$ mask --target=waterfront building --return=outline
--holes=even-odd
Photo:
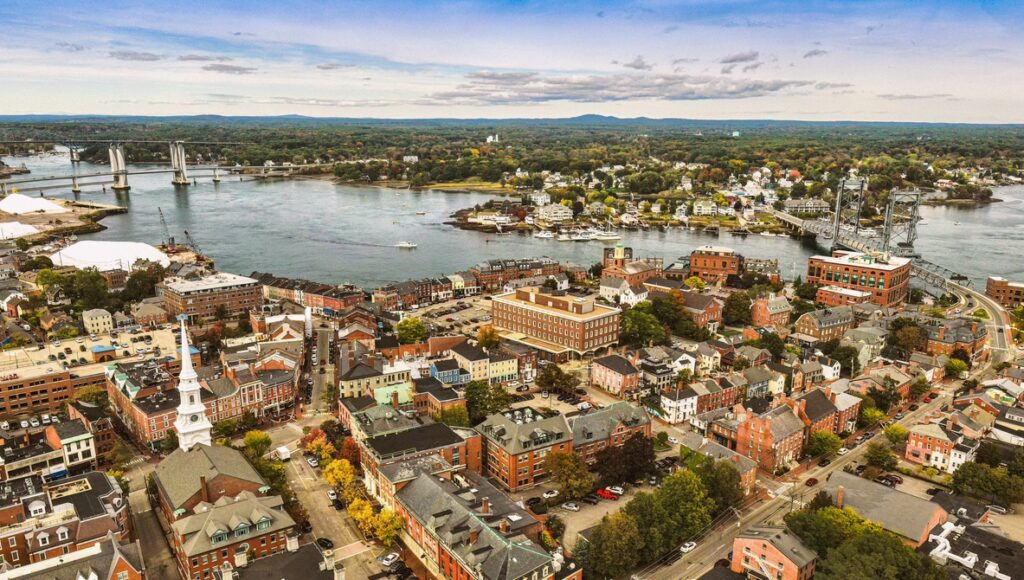
[[[223,272],[210,275],[194,280],[179,278],[168,279],[157,285],[157,292],[164,298],[165,308],[170,316],[175,317],[184,315],[189,323],[194,323],[200,320],[213,320],[220,316],[235,318],[244,315],[261,304],[263,299],[262,284],[253,278]]]
[[[796,215],[805,214],[820,214],[829,212],[831,208],[828,203],[818,198],[804,198],[800,199],[788,199],[783,202],[784,208],[786,212]]]
[[[631,287],[640,286],[649,279],[661,276],[663,265],[663,259],[652,257],[640,259],[633,259],[633,249],[620,243],[612,248],[604,248],[602,278],[608,277],[622,279]]]
[[[869,303],[873,296],[872,292],[851,289],[833,285],[818,287],[815,298],[815,302],[820,305],[829,307]]]
[[[565,221],[569,221],[573,219],[573,213],[571,208],[560,204],[547,204],[538,208],[537,212],[538,218],[548,223],[561,223]]]
[[[557,291],[550,291],[537,287],[525,287],[512,292],[495,296],[492,302],[493,325],[500,331],[505,339],[522,343],[561,358],[572,355],[581,356],[601,350],[618,342],[620,309],[597,304],[592,296],[575,296]]]
[[[1024,283],[1018,282],[1012,282],[1004,278],[994,276],[987,279],[985,292],[987,296],[998,302],[1005,308],[1012,309],[1024,304]]]
[[[744,260],[742,255],[736,253],[733,249],[719,246],[705,245],[692,251],[689,259],[690,275],[699,277],[707,284],[724,283],[729,275],[738,275],[742,273]]]
[[[817,255],[808,259],[807,282],[820,286],[834,286],[872,293],[871,302],[887,307],[897,306],[905,302],[909,295],[909,287],[912,263],[908,258],[878,256],[857,252],[837,250],[830,256]]]
[[[312,308],[315,313],[330,316],[334,316],[351,307],[362,303],[364,299],[363,291],[353,286],[338,286],[301,279],[279,277],[269,273],[253,272],[250,276],[262,285],[263,296],[267,300],[286,300],[304,307]]]

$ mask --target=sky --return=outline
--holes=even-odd
[[[303,115],[329,117],[433,118],[557,118],[588,114],[658,118],[840,120],[996,123],[1024,123],[1024,1],[767,0],[507,1],[412,1],[182,0],[163,2],[3,0],[0,11],[0,114],[219,115]]]

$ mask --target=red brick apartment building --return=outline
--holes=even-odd
[[[510,492],[528,488],[547,476],[544,464],[547,454],[552,451],[573,451],[573,432],[565,417],[561,414],[546,418],[528,407],[490,416],[475,428],[483,437],[486,460],[486,472]]]
[[[1000,303],[1003,306],[1011,309],[1024,304],[1024,283],[1007,281],[1007,279],[1000,277],[988,277],[986,285],[986,295]]]
[[[772,571],[772,580],[809,580],[813,577],[816,561],[816,553],[804,545],[801,540],[784,526],[754,526],[741,533],[734,539],[730,567],[732,572],[753,578],[765,578],[765,571]]]
[[[858,252],[844,251],[836,251],[830,256],[817,255],[808,259],[807,282],[820,286],[832,286],[872,293],[871,302],[888,307],[896,306],[905,302],[909,295],[909,285],[911,273],[911,260],[895,256],[884,258]]]
[[[493,325],[503,332],[504,338],[556,355],[574,354],[578,356],[595,352],[618,342],[620,309],[595,303],[594,296],[580,297],[536,287],[525,287],[512,292],[495,296],[492,303]]]
[[[651,421],[645,409],[620,401],[600,409],[594,409],[574,417],[570,420],[573,436],[573,449],[588,465],[597,462],[597,454],[606,448],[623,446],[633,436],[651,437]]]
[[[855,290],[833,285],[819,287],[816,293],[815,300],[817,304],[829,307],[859,304],[871,302],[874,293],[859,290]]]
[[[691,253],[689,265],[691,276],[697,276],[707,283],[713,284],[719,282],[725,282],[729,275],[739,275],[743,270],[743,256],[737,253],[733,249],[719,246],[706,245],[696,249]]]
[[[221,272],[196,280],[173,278],[161,282],[157,287],[158,294],[163,296],[166,310],[171,318],[186,315],[189,325],[201,320],[213,320],[221,308],[227,317],[236,317],[246,314],[263,303],[263,287],[260,282],[252,278]]]

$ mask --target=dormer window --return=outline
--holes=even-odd
[[[235,534],[234,534],[236,538],[243,537],[248,535],[250,530],[248,525],[242,524],[237,528],[235,530]]]
[[[67,528],[62,527],[57,530],[57,537],[58,541],[64,541],[68,539],[69,534]]]
[[[227,539],[227,533],[219,531],[213,535],[212,539],[212,543],[215,544],[226,541]]]
[[[40,533],[37,537],[38,544],[41,546],[45,546],[49,545],[49,537],[47,533]]]
[[[41,516],[45,513],[46,509],[45,503],[41,501],[37,500],[30,503],[29,508],[30,516],[35,517]]]

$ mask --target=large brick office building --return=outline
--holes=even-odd
[[[905,302],[909,295],[909,286],[912,265],[910,259],[899,257],[878,257],[858,252],[842,251],[834,251],[831,256],[816,255],[808,258],[807,282],[819,286],[834,286],[847,289],[871,293],[871,302],[888,307],[896,306]]]
[[[592,296],[581,297],[535,287],[524,287],[513,292],[494,296],[492,309],[493,323],[496,328],[505,331],[504,338],[519,342],[557,356],[571,353],[580,356],[598,351],[616,343],[619,336],[619,319],[621,311],[617,308],[596,304]]]
[[[191,325],[200,319],[211,320],[215,318],[220,308],[227,317],[237,317],[246,313],[262,304],[263,294],[263,287],[260,282],[252,278],[228,273],[216,273],[197,280],[174,278],[166,280],[157,286],[158,294],[164,297],[166,311],[172,318],[184,314]]]
[[[744,260],[742,255],[736,253],[733,249],[725,247],[706,245],[695,249],[690,256],[689,267],[691,276],[697,276],[707,283],[725,282],[729,275],[738,275],[742,273]]]

